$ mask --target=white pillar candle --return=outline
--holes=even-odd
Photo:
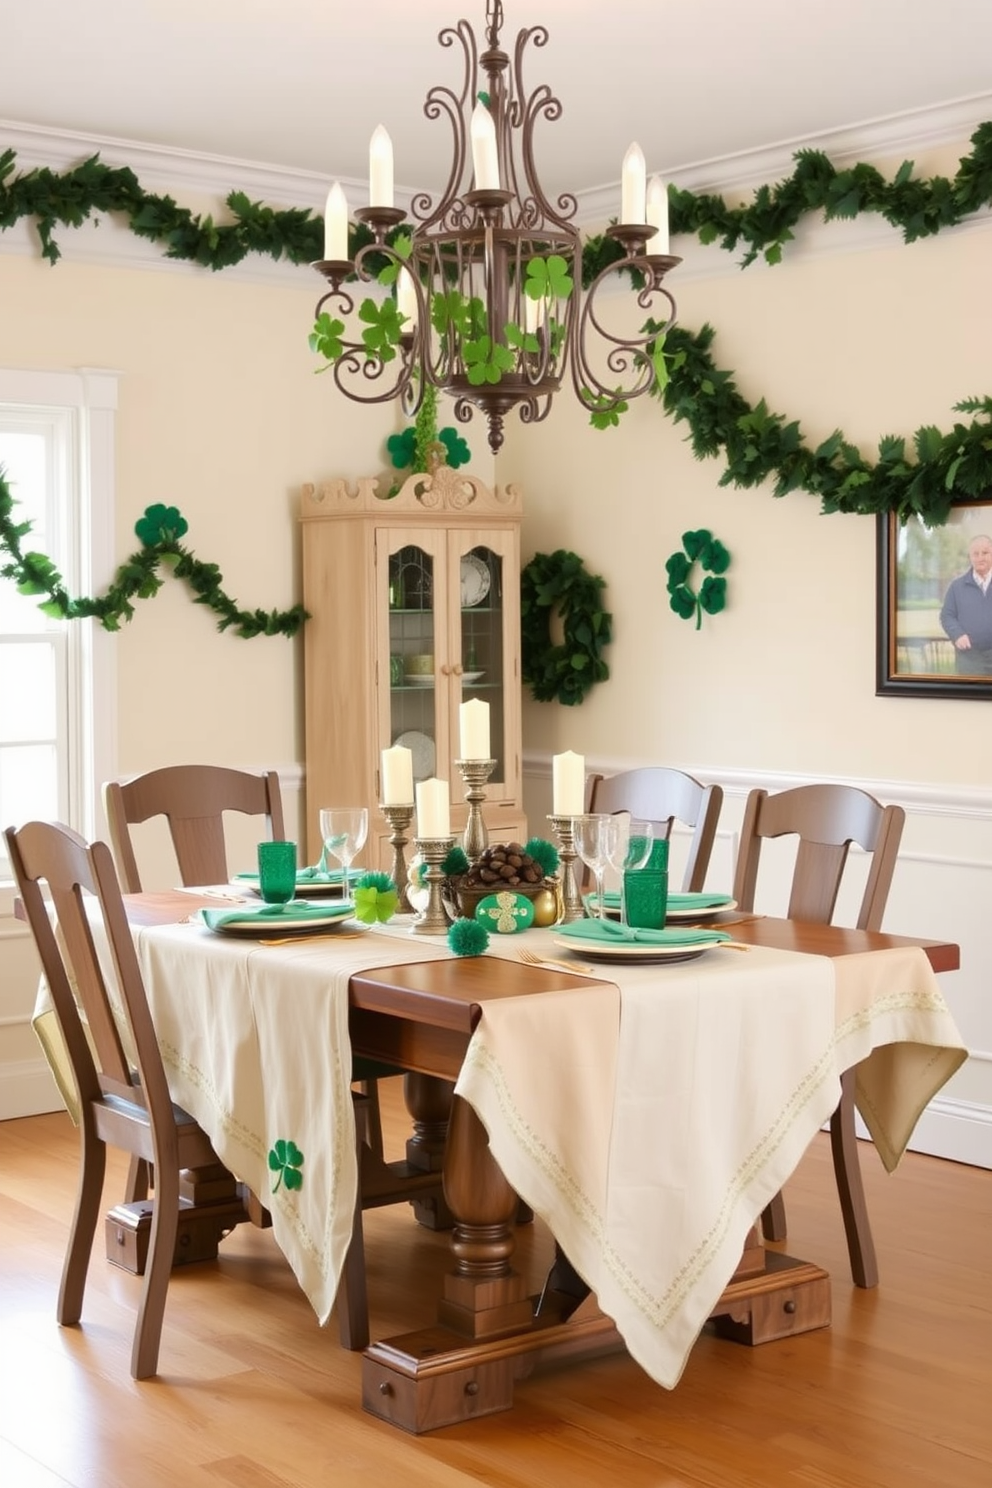
[[[490,758],[490,703],[477,699],[472,699],[460,704],[460,757],[464,760],[486,760]]]
[[[326,202],[325,219],[324,260],[339,261],[348,261],[348,204],[340,184],[336,181],[329,191]]]
[[[416,327],[418,319],[418,311],[415,287],[411,275],[404,269],[400,269],[397,281],[397,312],[406,317],[402,329],[404,333],[412,333]]]
[[[387,805],[412,805],[414,800],[412,750],[398,745],[383,750],[381,755],[382,765],[382,804]]]
[[[643,224],[645,220],[646,194],[646,169],[644,156],[638,143],[632,143],[624,156],[622,171],[622,190],[621,225]]]
[[[450,836],[450,805],[447,781],[431,778],[416,784],[417,836],[422,839],[438,839]]]
[[[525,331],[529,334],[535,334],[545,324],[547,303],[544,297],[536,299],[526,296],[525,301]]]
[[[369,201],[371,206],[392,208],[394,204],[393,151],[390,136],[383,126],[379,125],[372,134],[370,146],[370,182]]]
[[[657,229],[655,234],[649,238],[646,246],[648,254],[663,255],[669,254],[669,241],[668,196],[666,187],[660,176],[652,175],[648,184],[646,202],[646,222]]]
[[[585,758],[571,751],[553,756],[553,814],[560,816],[574,816],[583,814],[585,810]]]
[[[473,160],[475,190],[500,190],[500,184],[495,124],[489,109],[480,102],[474,108],[471,121],[471,140]]]

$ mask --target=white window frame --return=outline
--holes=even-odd
[[[71,510],[69,544],[75,560],[71,572],[62,573],[71,594],[91,596],[102,592],[114,575],[115,443],[119,373],[87,367],[71,371],[20,370],[0,367],[0,403],[5,409],[48,410],[69,420]],[[66,822],[89,839],[105,834],[99,790],[103,781],[116,775],[116,658],[112,635],[94,619],[69,621],[66,646],[68,767],[65,773]],[[10,912],[14,892],[5,851],[0,846],[0,915]]]

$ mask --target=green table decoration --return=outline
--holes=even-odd
[[[380,872],[370,872],[361,876],[355,883],[353,890],[354,910],[355,918],[364,923],[370,924],[388,922],[396,912],[398,901],[398,892],[393,879],[387,874]]]
[[[489,935],[485,926],[478,921],[466,918],[459,918],[453,922],[448,931],[448,944],[453,953],[459,956],[475,956],[483,954],[489,946]]]

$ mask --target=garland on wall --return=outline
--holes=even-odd
[[[675,326],[663,344],[670,377],[653,389],[672,418],[689,423],[691,444],[697,459],[723,454],[727,465],[719,484],[752,488],[773,477],[776,497],[800,489],[820,497],[822,512],[895,513],[901,518],[916,514],[933,526],[946,521],[952,500],[978,497],[992,487],[992,396],[967,398],[954,409],[979,416],[946,432],[927,425],[913,435],[914,460],[908,459],[905,439],[890,435],[880,440],[878,461],[869,463],[839,430],[813,450],[804,445],[799,424],[769,410],[764,399],[751,406],[737,390],[731,373],[718,369],[709,354],[715,331],[707,325],[697,334]],[[719,196],[670,188],[670,228],[731,251],[744,244],[743,268],[759,258],[777,264],[800,219],[814,212],[829,220],[876,212],[912,242],[954,226],[992,203],[992,121],[979,125],[955,176],[914,180],[912,162],[904,162],[891,182],[866,163],[838,170],[820,150],[797,151],[793,175],[773,186],[759,186],[749,204],[730,208]],[[61,174],[46,167],[17,174],[15,151],[0,153],[0,232],[27,218],[35,223],[43,255],[53,266],[61,255],[53,234],[58,225],[78,227],[96,212],[121,213],[134,234],[160,244],[167,256],[220,271],[255,253],[302,264],[318,259],[322,250],[322,222],[307,209],[275,210],[234,191],[225,200],[233,221],[226,225],[178,206],[172,198],[145,192],[130,167],[109,167],[95,155]],[[11,493],[0,472],[0,552],[10,556],[0,575],[14,579],[23,592],[43,595],[42,608],[65,619],[92,614],[109,630],[132,616],[134,598],[150,597],[162,586],[157,567],[167,563],[220,618],[219,625],[243,635],[294,634],[306,616],[300,605],[287,612],[242,611],[225,595],[217,565],[200,564],[178,541],[187,526],[175,508],[149,508],[136,530],[144,546],[122,565],[103,599],[71,599],[49,558],[20,549],[31,524],[13,522]],[[597,234],[583,248],[583,283],[623,255],[613,239]],[[373,240],[361,225],[351,233],[351,253]],[[408,430],[409,450],[392,450],[393,459],[422,456]],[[172,513],[183,529],[155,525],[158,512]]]
[[[105,594],[96,598],[70,598],[61,575],[49,557],[37,552],[24,552],[21,540],[32,530],[29,522],[16,523],[13,518],[14,499],[0,467],[0,554],[6,553],[10,559],[0,566],[0,576],[14,580],[20,594],[41,597],[39,607],[49,617],[63,620],[93,617],[108,631],[116,631],[134,615],[134,600],[151,598],[163,585],[157,571],[163,566],[192,589],[195,601],[217,613],[219,631],[230,629],[245,640],[260,635],[295,635],[308,614],[300,604],[285,612],[241,609],[223,590],[223,576],[217,565],[202,563],[179,540],[189,528],[177,508],[157,504],[149,507],[134,528],[142,547],[121,564]]]

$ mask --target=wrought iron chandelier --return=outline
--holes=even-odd
[[[658,176],[647,185],[643,152],[632,144],[623,162],[621,222],[606,230],[618,245],[617,257],[582,291],[582,245],[573,221],[578,205],[573,194],[561,194],[552,206],[536,174],[532,140],[537,119],[559,120],[562,108],[545,84],[525,93],[522,62],[528,46],[548,43],[544,26],[520,30],[512,60],[499,44],[504,12],[500,0],[487,0],[485,46],[482,53],[466,20],[438,34],[441,47],[461,46],[465,59],[461,93],[440,85],[429,90],[423,111],[429,119],[448,118],[454,139],[449,177],[439,202],[422,192],[411,200],[412,227],[394,204],[392,145],[381,125],[373,135],[370,156],[370,205],[353,214],[370,229],[373,240],[349,258],[347,202],[338,182],[328,193],[324,258],[313,265],[331,286],[318,303],[311,346],[328,360],[339,391],[357,402],[378,403],[398,398],[408,417],[416,414],[428,384],[453,398],[455,418],[467,422],[476,406],[485,413],[492,453],[502,445],[504,416],[516,406],[524,423],[543,420],[568,374],[578,399],[593,413],[609,413],[654,386],[665,332],[675,321],[675,301],[661,280],[681,260],[668,254],[667,194]],[[597,298],[605,280],[632,272],[643,311],[666,301],[665,317],[631,339],[606,328]],[[395,287],[357,306],[347,283],[352,280]]]

